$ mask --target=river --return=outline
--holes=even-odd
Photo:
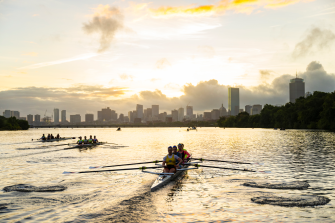
[[[20,184],[27,184],[35,186],[48,186],[59,185],[67,187],[65,191],[51,192],[10,192],[0,191],[0,204],[6,208],[0,209],[0,222],[213,222],[334,222],[335,186],[335,133],[323,131],[297,130],[247,129],[200,128],[196,131],[188,131],[184,128],[123,128],[121,132],[111,128],[73,129],[58,129],[31,129],[27,131],[0,131],[1,144],[0,149],[0,188]],[[167,154],[167,146],[183,143],[193,157],[246,162],[262,162],[264,166],[206,162],[207,165],[236,168],[271,171],[271,174],[204,168],[189,171],[182,177],[155,192],[150,192],[150,187],[157,176],[136,170],[129,171],[75,174],[65,175],[63,171],[88,171],[88,167],[160,160]],[[286,196],[296,195],[322,195],[332,200],[326,205],[311,207],[286,207],[252,203],[251,198],[265,195]],[[75,140],[47,143],[31,141],[40,137],[44,133],[72,137],[95,135],[101,141],[115,144],[98,146],[91,149],[76,149],[64,150],[69,145],[60,145],[75,142]],[[282,190],[246,187],[241,184],[248,181],[288,182],[297,180],[309,182],[310,186],[307,190]]]

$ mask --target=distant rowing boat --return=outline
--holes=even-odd
[[[47,139],[45,140],[39,139],[39,141],[44,142],[48,142],[61,141],[73,139],[75,139],[75,137],[63,137],[65,138],[53,139]]]
[[[94,147],[100,145],[107,144],[103,142],[98,142],[100,143],[96,143],[84,144],[79,144],[75,145],[72,147],[70,148],[81,148]]]

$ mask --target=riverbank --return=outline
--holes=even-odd
[[[29,125],[27,121],[23,120],[16,119],[16,117],[4,118],[6,117],[0,116],[0,131],[11,130],[27,130],[29,129]]]

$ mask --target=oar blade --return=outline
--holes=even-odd
[[[89,169],[96,169],[103,168],[103,166],[95,166],[97,167],[90,166]]]
[[[70,172],[64,171],[63,174],[76,174],[80,172]]]
[[[270,174],[272,172],[270,171],[257,171],[257,172],[265,174]]]

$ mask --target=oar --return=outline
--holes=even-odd
[[[72,172],[68,172],[64,171],[63,174],[72,174],[85,173],[89,173],[104,172],[122,171],[129,170],[143,170],[148,169],[163,168],[161,167],[148,167],[142,166],[144,167],[134,168],[120,169],[106,170],[92,171],[88,171]]]
[[[214,168],[221,169],[234,170],[241,171],[254,172],[267,173],[271,173],[271,171],[259,171],[244,169],[227,168],[225,167],[211,166],[196,164],[190,164],[191,166],[194,165],[196,167],[201,167]],[[188,165],[187,163],[183,165]]]
[[[101,166],[89,167],[89,169],[105,168],[112,167],[122,166],[133,165],[143,164],[154,163],[158,163],[163,161],[161,161],[155,160],[157,161],[153,161],[143,162],[138,163],[122,164],[117,165],[105,166]]]
[[[191,159],[203,161],[207,161],[220,162],[234,163],[239,164],[244,164],[259,165],[265,165],[262,163],[257,163],[241,162],[232,161],[218,160],[214,160],[199,158],[191,158]]]

